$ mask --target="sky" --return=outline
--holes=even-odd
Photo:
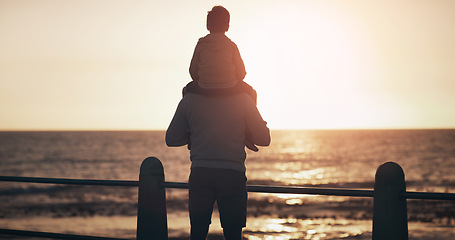
[[[455,128],[455,13],[455,1],[449,0],[292,0],[186,1],[164,0],[0,0],[0,130],[166,130],[181,97],[181,90],[191,79],[188,69],[197,39],[208,34],[205,25],[207,11],[216,5],[225,6],[231,13],[230,30],[225,34],[238,45],[248,75],[243,79],[258,91],[258,108],[271,129],[360,129]]]

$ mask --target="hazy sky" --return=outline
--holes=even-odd
[[[206,12],[214,5],[224,5],[231,12],[231,25],[227,36],[237,44],[246,65],[247,75],[245,80],[258,91],[258,107],[271,129],[286,128],[300,129],[367,128],[455,128],[455,1],[451,0],[370,0],[303,0],[182,1],[164,0],[0,0],[0,130],[97,130],[166,129],[181,98],[181,89],[191,79],[187,71],[197,39],[208,33],[205,27]]]

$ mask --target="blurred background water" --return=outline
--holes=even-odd
[[[455,130],[274,130],[272,134],[272,144],[256,153],[248,150],[247,167],[248,184],[372,189],[374,185],[374,175],[378,166],[387,161],[397,162],[405,170],[407,191],[455,192]],[[149,156],[155,156],[163,162],[167,181],[186,182],[189,174],[189,153],[186,147],[168,148],[164,142],[164,131],[54,131],[50,132],[0,132],[0,175],[9,176],[124,180],[138,180],[139,167],[143,159]],[[130,238],[135,238],[137,198],[137,188],[63,185],[0,182],[0,228],[18,229]],[[249,193],[247,226],[244,231],[244,237],[249,240],[260,239],[371,239],[373,199],[369,198],[279,194]],[[455,203],[447,201],[408,200],[409,239],[455,239]],[[187,210],[187,191],[178,189],[167,189],[169,236],[175,239],[187,239],[189,232],[189,222]],[[213,217],[210,238],[217,239],[221,232],[216,212]],[[12,237],[0,235],[6,240]]]

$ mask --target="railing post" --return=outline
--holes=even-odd
[[[373,229],[373,240],[408,240],[407,211],[406,199],[403,195],[406,191],[404,173],[401,167],[397,164],[393,162],[387,162],[380,166],[377,170],[375,178],[374,195]]]
[[[139,181],[138,204],[137,227],[137,240],[149,240],[151,239],[156,240],[168,239],[167,217],[166,212],[166,203],[165,188],[161,186],[164,181],[164,170],[160,160],[154,157],[147,157],[142,163],[140,169]]]

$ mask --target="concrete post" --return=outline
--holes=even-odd
[[[375,179],[374,194],[373,230],[373,240],[408,240],[407,211],[406,199],[402,194],[406,192],[404,173],[401,167],[397,164],[393,162],[387,162],[380,166],[377,170]]]
[[[164,170],[160,160],[154,157],[147,157],[142,163],[140,168],[138,202],[137,229],[137,240],[159,240],[168,239],[168,233],[166,209],[166,199],[164,187],[160,186],[164,181]]]

